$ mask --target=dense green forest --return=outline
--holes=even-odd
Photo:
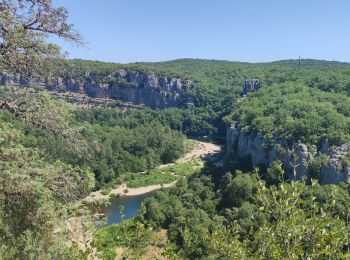
[[[114,247],[125,247],[137,251],[153,242],[155,231],[167,229],[168,241],[164,248],[163,254],[176,259],[188,259],[211,258],[215,259],[256,258],[266,259],[327,258],[347,258],[349,247],[347,240],[349,229],[348,223],[350,198],[347,184],[320,186],[316,180],[307,183],[303,180],[297,182],[284,180],[284,172],[279,161],[272,164],[263,175],[267,179],[262,179],[258,171],[244,173],[231,168],[217,168],[209,163],[201,172],[186,179],[181,179],[174,188],[159,192],[152,198],[148,199],[137,217],[117,225],[113,225],[99,230],[95,243],[98,249],[106,259],[113,259],[115,255]],[[214,100],[225,103],[225,92],[220,93],[221,87],[230,88],[238,93],[244,78],[258,78],[262,86],[256,93],[250,93],[244,101],[236,103],[231,99],[230,110],[219,114],[225,117],[226,124],[236,123],[247,131],[260,132],[267,142],[283,141],[290,145],[299,141],[320,147],[323,141],[328,140],[331,145],[339,145],[349,141],[349,119],[348,90],[350,81],[349,64],[343,63],[308,60],[302,60],[300,70],[297,61],[285,61],[263,64],[252,64],[217,61],[187,60],[180,60],[164,63],[142,63],[125,65],[130,68],[195,79],[198,87],[193,94],[199,108],[203,106],[216,113]],[[186,132],[180,123],[176,124],[178,130]]]
[[[29,101],[26,118],[16,118],[9,110],[0,109],[0,170],[1,174],[0,197],[0,246],[0,255],[6,259],[35,259],[38,255],[45,258],[74,259],[83,257],[77,247],[66,248],[65,223],[67,218],[83,212],[76,208],[75,203],[93,191],[116,181],[123,174],[150,170],[162,163],[172,162],[183,154],[185,137],[177,131],[171,129],[169,122],[158,120],[147,120],[143,121],[141,117],[147,118],[149,111],[143,113],[123,112],[119,110],[104,109],[100,110],[79,110],[62,100],[53,100],[49,94],[27,90],[10,91],[1,87],[1,94]],[[56,125],[62,127],[64,135],[60,136],[32,124],[33,119],[49,116],[47,113],[54,113],[53,118],[47,118],[46,126]],[[71,135],[74,139],[66,140]],[[84,214],[90,214],[87,210]]]
[[[331,185],[321,186],[315,181],[307,186],[304,181],[298,182],[286,182],[282,179],[284,174],[280,164],[276,162],[268,170],[270,174],[276,176],[275,182],[268,184],[258,177],[258,172],[243,173],[239,171],[232,173],[226,173],[209,165],[201,174],[180,180],[173,189],[158,192],[153,198],[147,199],[139,215],[133,219],[125,222],[100,229],[97,234],[95,244],[105,259],[113,259],[116,255],[114,248],[122,246],[134,250],[130,252],[140,251],[152,242],[155,230],[168,229],[168,241],[163,252],[166,256],[176,259],[200,259],[204,258],[221,259],[297,259],[301,258],[320,259],[326,258],[337,259],[345,259],[349,257],[349,246],[348,242],[349,226],[348,222],[350,197],[348,185]]]
[[[58,45],[52,43],[58,38],[81,47],[87,43],[69,20],[69,11],[50,0],[0,0],[0,83],[8,86],[0,86],[0,259],[143,259],[257,259],[350,259],[349,223],[350,211],[350,110],[350,63],[305,59],[255,63],[192,59],[182,59],[164,62],[147,62],[124,64],[82,60],[66,60],[66,56]],[[180,87],[176,79],[174,98],[177,108],[156,110],[125,104],[123,108],[91,108],[91,104],[104,106],[102,99],[78,109],[80,100],[87,101],[81,88],[67,99],[78,103],[72,104],[60,99],[67,94],[56,93],[52,97],[45,87],[62,86],[61,81],[72,83],[102,83],[107,88],[117,84],[124,87],[136,88],[145,86],[115,76],[118,69],[127,69],[167,76],[192,82],[190,87]],[[264,138],[259,145],[250,144],[249,149],[265,150],[276,143],[286,148],[279,155],[286,152],[293,175],[287,180],[286,160],[270,161],[270,155],[263,154],[268,162],[264,169],[249,167],[246,159],[237,157],[238,152],[228,153],[230,146],[219,155],[215,154],[219,149],[216,145],[186,140],[186,137],[225,141],[226,129],[234,124],[246,131],[249,137],[259,135]],[[161,189],[145,200],[136,216],[126,220],[123,205],[120,209],[121,224],[106,225],[100,206],[106,206],[108,200],[135,190],[147,192],[146,184]],[[245,80],[254,80],[259,86],[251,93],[241,92]],[[111,32],[109,26],[97,24],[103,19],[93,19],[89,29],[98,28]],[[203,150],[186,161],[182,156],[191,149]],[[158,39],[157,28],[148,26],[153,31],[144,35]],[[165,23],[159,28],[171,28],[167,33],[172,33],[177,26]],[[330,180],[327,185],[320,185],[323,173]],[[303,151],[287,149],[300,142]],[[296,170],[301,165],[303,178],[297,177]],[[198,26],[205,22],[191,16]],[[192,38],[194,23],[188,22]],[[129,25],[117,24],[129,30]],[[260,35],[249,29],[249,34]],[[115,36],[124,37],[122,31]],[[67,90],[64,85],[58,92]],[[268,30],[259,30],[265,35]],[[165,90],[161,95],[170,94]]]
[[[241,94],[243,79],[258,79],[262,88],[278,85],[284,83],[316,89],[326,92],[346,94],[350,93],[350,64],[337,62],[313,60],[301,60],[300,69],[298,60],[289,60],[266,63],[246,63],[225,61],[186,59],[182,59],[167,62],[122,64],[105,63],[94,61],[72,60],[63,68],[58,70],[60,76],[84,78],[88,80],[99,81],[120,68],[124,68],[191,80],[195,82],[195,87],[186,90],[186,94],[193,100],[195,107],[189,110],[180,111],[184,118],[183,132],[189,136],[196,137],[205,135],[210,136],[225,137],[226,126],[222,119],[231,113],[235,99]],[[86,71],[93,72],[93,77],[86,77]]]
[[[112,110],[112,109],[78,110],[64,101],[56,101],[51,99],[48,95],[43,95],[47,98],[45,106],[61,107],[67,108],[62,112],[67,113],[67,118],[68,126],[79,130],[81,137],[87,145],[82,151],[77,151],[65,140],[36,127],[29,127],[20,120],[15,119],[9,112],[0,110],[0,118],[2,122],[10,123],[16,129],[25,133],[21,140],[21,144],[28,148],[32,147],[39,148],[47,161],[52,163],[58,160],[73,165],[88,169],[93,172],[96,180],[96,189],[101,187],[118,178],[122,173],[135,172],[139,172],[152,169],[156,166],[162,163],[169,163],[180,157],[184,151],[184,136],[176,130],[178,130],[177,121],[167,121],[167,118],[159,117],[159,120],[151,120],[152,116],[152,111],[130,111],[124,112],[120,109]]]
[[[1,171],[5,173],[2,177],[14,182],[19,191],[28,190],[28,202],[23,210],[31,214],[42,214],[43,219],[37,220],[26,214],[20,214],[19,222],[29,223],[18,230],[10,220],[18,212],[19,200],[2,203],[1,217],[7,224],[1,231],[3,235],[2,251],[11,256],[26,257],[30,254],[38,255],[40,250],[51,256],[64,257],[73,255],[80,257],[79,251],[69,250],[62,244],[64,237],[52,237],[45,239],[55,226],[63,225],[65,217],[73,213],[68,208],[91,191],[119,183],[119,176],[146,171],[150,173],[145,178],[157,174],[155,167],[160,164],[171,162],[180,157],[185,151],[185,136],[192,137],[212,136],[224,137],[227,125],[235,122],[248,131],[261,132],[267,141],[285,141],[289,146],[300,140],[307,144],[320,146],[326,138],[332,146],[349,141],[349,104],[348,90],[350,81],[349,64],[308,60],[303,60],[299,71],[298,61],[285,61],[263,64],[252,64],[221,61],[181,60],[162,63],[142,63],[123,65],[76,60],[69,63],[76,69],[62,75],[71,76],[91,70],[103,77],[119,68],[131,68],[194,80],[197,86],[186,94],[193,96],[195,108],[152,110],[147,108],[137,109],[102,108],[78,109],[64,101],[52,100],[48,94],[32,91],[11,91],[12,95],[39,97],[40,102],[31,104],[35,118],[39,116],[45,116],[47,111],[55,111],[60,118],[57,123],[76,135],[82,146],[77,150],[66,139],[28,123],[32,117],[18,118],[5,110],[0,110],[1,128]],[[116,247],[120,246],[136,250],[151,244],[156,230],[167,230],[168,241],[164,247],[164,254],[174,258],[263,258],[267,259],[292,258],[346,258],[349,247],[348,242],[349,190],[346,184],[321,186],[316,182],[308,183],[283,180],[283,170],[279,162],[274,162],[263,175],[265,180],[256,171],[244,173],[235,170],[228,164],[218,168],[208,163],[202,171],[196,172],[189,177],[180,177],[175,188],[159,192],[145,202],[138,216],[119,225],[113,225],[98,230],[94,244],[105,259],[114,259]],[[251,93],[240,103],[235,102],[242,90],[242,81],[247,78],[258,78],[262,87],[258,91]],[[139,187],[150,180],[133,180],[132,187]],[[36,221],[42,222],[40,232],[35,229]],[[0,195],[8,193],[7,186],[2,186]],[[317,176],[318,167],[314,167],[312,176]],[[30,236],[35,236],[37,241],[28,242]],[[14,174],[17,168],[22,170],[20,174]],[[8,95],[6,88],[0,94]],[[48,203],[36,204],[44,199]]]
[[[250,94],[248,100],[235,106],[231,115],[226,118],[227,123],[235,122],[241,127],[249,131],[262,133],[265,140],[272,141],[275,139],[286,142],[290,145],[294,144],[298,141],[308,144],[315,144],[320,147],[323,141],[328,140],[331,145],[340,145],[350,140],[350,117],[350,98],[344,94],[338,93],[331,93],[308,87],[300,83],[294,83],[288,82],[263,88],[258,92]]]
[[[80,254],[75,248],[68,249],[66,245],[66,238],[63,231],[65,227],[65,221],[69,207],[82,196],[86,196],[94,186],[94,176],[89,170],[66,164],[59,160],[49,163],[39,148],[31,146],[26,147],[22,143],[27,136],[24,130],[20,130],[19,124],[13,124],[4,119],[3,113],[0,123],[0,177],[1,181],[0,188],[0,254],[2,259],[34,259],[38,256],[45,258],[70,259],[74,254],[77,258]]]

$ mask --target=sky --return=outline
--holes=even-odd
[[[98,0],[53,0],[55,6],[64,6],[69,12],[71,22],[87,43],[85,47],[79,47],[55,38],[51,39],[69,53],[69,58],[76,58],[124,63],[143,61],[162,61],[183,58],[190,58],[213,59],[252,62],[265,62],[285,59],[310,58],[350,62],[350,0],[344,0]]]

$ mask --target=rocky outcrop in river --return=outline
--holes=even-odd
[[[168,77],[155,74],[132,70],[121,69],[101,80],[97,80],[97,73],[88,73],[84,79],[60,78],[53,78],[49,80],[44,80],[34,83],[27,80],[21,76],[15,76],[4,73],[0,75],[0,85],[29,86],[36,86],[50,90],[63,92],[66,91],[82,93],[94,98],[106,98],[119,100],[136,104],[141,104],[153,108],[182,107],[192,103],[190,99],[186,97],[185,93],[188,88],[194,87],[194,82],[189,80],[186,81],[179,78]]]

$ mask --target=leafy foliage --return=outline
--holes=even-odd
[[[289,185],[281,184],[277,190],[269,190],[265,188],[264,184],[260,181],[257,196],[257,201],[261,211],[267,214],[267,218],[262,223],[254,238],[255,242],[256,250],[255,254],[263,257],[276,259],[281,258],[299,258],[301,257],[319,259],[320,258],[340,258],[345,257],[346,253],[342,250],[347,243],[348,228],[346,222],[335,215],[335,210],[334,206],[337,202],[332,197],[328,198],[328,202],[324,204],[320,204],[315,196],[313,190],[320,189],[315,182],[310,186],[306,186],[304,182],[298,183],[293,182]],[[338,189],[334,186],[333,189]]]
[[[150,123],[146,125],[137,124],[129,127],[99,125],[97,121],[94,125],[78,120],[73,108],[65,102],[53,100],[48,96],[44,95],[42,99],[35,99],[32,106],[27,102],[29,119],[33,116],[42,118],[63,131],[71,128],[79,129],[79,134],[88,147],[80,154],[64,139],[50,131],[27,123],[23,120],[16,118],[6,110],[0,110],[0,177],[1,181],[0,190],[0,249],[1,255],[8,259],[20,258],[25,259],[30,258],[35,259],[40,257],[69,259],[82,256],[77,247],[68,248],[64,234],[65,228],[65,222],[68,217],[68,209],[79,199],[87,195],[95,186],[95,175],[101,186],[108,181],[119,176],[113,171],[109,179],[97,173],[107,174],[113,170],[112,165],[120,169],[119,173],[133,169],[137,171],[152,168],[160,162],[171,162],[183,153],[183,136],[167,127],[157,123]],[[56,117],[50,117],[44,113],[54,112]],[[114,160],[118,154],[123,164]],[[41,102],[38,110],[36,109],[37,102]]]
[[[189,59],[174,60],[174,61],[151,63],[118,64],[79,60],[70,60],[68,66],[57,69],[57,73],[61,76],[97,81],[110,80],[108,76],[118,69],[123,68],[155,73],[162,75],[195,81],[195,87],[186,90],[186,96],[193,100],[195,106],[190,109],[182,110],[167,110],[161,114],[174,115],[182,126],[178,125],[183,132],[190,136],[197,137],[206,135],[224,137],[226,126],[222,119],[230,113],[237,97],[241,94],[243,80],[253,78],[259,80],[263,89],[274,86],[270,91],[275,91],[283,84],[295,87],[298,93],[301,87],[332,93],[341,93],[344,97],[349,93],[350,80],[349,69],[350,65],[346,63],[311,60],[301,60],[301,70],[298,69],[298,61],[290,60],[268,63],[258,63],[254,64],[224,61]],[[265,118],[263,122],[257,121],[253,123],[267,132],[272,123],[273,118]],[[290,95],[292,99],[296,99],[296,94],[282,86],[285,98]],[[249,102],[252,111],[259,111],[253,98]],[[341,104],[337,109],[337,113],[348,113],[341,110]],[[271,92],[266,91],[261,95],[268,96]],[[282,114],[269,114],[281,118]],[[304,103],[311,101],[312,97],[308,100],[304,99]],[[269,104],[264,113],[268,113]],[[312,91],[311,95],[319,95],[318,94]],[[301,101],[293,105],[299,106]],[[91,72],[89,78],[86,72]],[[249,121],[246,126],[252,126]],[[319,100],[321,104],[326,100]],[[319,124],[313,127],[318,128]],[[257,103],[262,105],[262,101]],[[265,101],[263,105],[267,105]]]
[[[27,77],[34,77],[47,71],[53,61],[61,57],[60,52],[60,48],[54,44],[47,43],[46,40],[49,35],[54,35],[66,40],[76,43],[82,43],[81,38],[73,29],[73,25],[68,23],[68,13],[66,9],[62,7],[56,8],[52,6],[51,0],[2,0],[0,4],[0,69],[8,72],[15,73],[19,73]]]
[[[334,185],[320,186],[315,180],[308,186],[304,181],[287,183],[280,179],[275,183],[267,184],[258,177],[257,173],[245,174],[239,172],[234,176],[228,173],[217,185],[221,190],[215,193],[215,188],[207,177],[195,177],[181,182],[172,190],[158,192],[155,197],[146,201],[139,221],[155,227],[169,228],[169,239],[168,254],[180,258],[201,258],[205,257],[224,258],[236,258],[289,259],[308,258],[312,259],[333,258],[347,258],[349,245],[347,240],[349,229],[348,222],[350,197],[347,188]],[[284,174],[278,162],[267,171],[276,174]]]
[[[116,179],[123,173],[149,171],[159,164],[172,162],[181,156],[184,151],[184,136],[168,127],[173,123],[166,121],[162,124],[151,120],[149,113],[128,112],[124,113],[120,110],[103,109],[99,110],[78,111],[64,101],[53,100],[46,94],[36,94],[30,102],[26,102],[27,110],[24,119],[29,121],[29,125],[25,124],[20,120],[16,120],[8,113],[0,110],[0,118],[5,122],[12,123],[16,129],[21,130],[26,133],[20,141],[26,147],[38,147],[44,151],[43,155],[48,162],[53,163],[59,159],[68,164],[77,165],[85,169],[90,169],[96,177],[96,187],[98,188]],[[22,96],[26,100],[34,94],[27,91],[20,91],[15,93],[15,97]],[[42,118],[40,126],[30,124],[31,118]],[[42,127],[42,125],[50,127]]]
[[[89,166],[95,174],[98,187],[115,179],[123,173],[130,172],[141,172],[146,170],[150,170],[161,163],[169,163],[181,156],[184,151],[184,137],[180,134],[161,124],[155,122],[150,124],[138,125],[129,128],[102,126],[98,124],[87,126],[86,130],[83,134],[85,138],[89,141],[94,151],[92,159],[85,162],[85,165]]]
[[[15,130],[11,124],[0,122],[0,177],[1,181],[0,190],[0,254],[6,259],[31,259],[43,257],[52,258],[67,258],[71,255],[64,241],[63,233],[64,221],[66,217],[66,206],[75,201],[81,196],[87,195],[94,186],[94,177],[90,172],[70,166],[58,161],[52,164],[46,162],[37,149],[23,147],[20,143],[23,133]],[[61,228],[61,232],[55,232],[56,228]]]
[[[133,219],[123,221],[120,225],[113,225],[106,227],[100,229],[97,234],[95,242],[97,250],[103,257],[103,259],[115,259],[116,255],[115,248],[120,247],[141,248],[146,246],[150,239],[150,234],[151,230],[146,228],[144,225],[138,222]]]
[[[257,92],[250,94],[247,101],[239,103],[234,109],[232,113],[226,120],[230,122],[235,121],[240,126],[247,130],[262,133],[265,140],[272,142],[276,140],[284,141],[291,145],[295,143],[299,140],[304,143],[321,145],[323,141],[328,140],[331,145],[338,145],[350,140],[349,122],[350,108],[349,104],[350,99],[346,95],[335,93],[328,93],[302,85],[297,85],[290,83],[286,83],[282,85],[275,85],[264,88]]]

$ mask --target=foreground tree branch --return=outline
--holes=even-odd
[[[19,74],[25,77],[30,83],[48,76],[54,65],[64,58],[60,51],[59,46],[46,42],[48,36],[56,36],[79,45],[83,44],[81,36],[74,30],[73,25],[68,22],[68,13],[66,9],[61,7],[56,8],[52,6],[51,0],[0,0],[0,72],[6,72],[10,74]],[[13,95],[13,99],[8,99],[8,93],[0,96],[0,108],[7,110],[16,117],[24,119],[29,124],[46,130],[59,137],[64,139],[78,151],[81,149],[81,140],[76,136],[80,136],[67,126],[57,117],[61,116],[48,108],[45,112],[41,106],[45,105],[38,95],[30,95],[25,98],[20,95]]]
[[[60,48],[56,45],[45,42],[48,36],[53,35],[69,41],[75,44],[82,45],[84,44],[80,35],[74,30],[73,25],[68,22],[68,13],[66,9],[61,7],[57,8],[53,7],[51,0],[0,0],[0,70],[15,74],[19,73],[30,78],[44,75],[52,65],[52,62],[56,62],[63,57],[60,52]]]

